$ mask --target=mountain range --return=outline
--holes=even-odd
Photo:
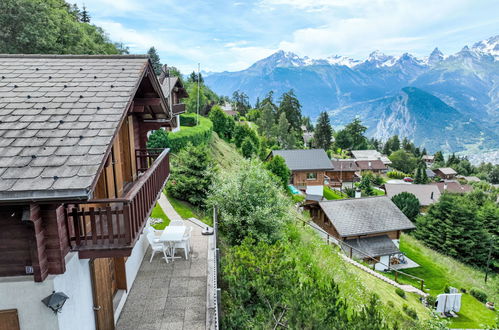
[[[417,144],[426,147],[429,151],[442,150],[446,152],[479,152],[499,150],[499,35],[462,48],[455,54],[445,55],[436,47],[428,57],[418,58],[408,53],[397,56],[386,55],[379,51],[373,51],[364,62],[341,56],[333,56],[322,59],[302,57],[290,52],[279,51],[255,63],[245,70],[234,72],[211,73],[205,77],[205,83],[218,94],[230,95],[237,90],[244,91],[249,97],[251,102],[263,97],[272,89],[277,96],[293,88],[301,103],[303,114],[315,119],[321,111],[327,111],[335,128],[343,126],[359,115],[368,128],[367,135],[384,140],[394,134],[411,139]]]

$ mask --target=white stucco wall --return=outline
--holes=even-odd
[[[32,276],[18,276],[16,277],[6,277],[0,278],[0,310],[9,309],[17,309],[21,330],[53,330],[58,328],[58,320],[55,314],[40,301],[53,292],[53,281],[50,277],[40,283],[35,283]]]
[[[93,307],[93,298],[89,259],[79,259],[78,254],[73,252],[66,255],[66,272],[61,275],[55,276],[53,280],[54,284],[54,290],[57,292],[63,292],[69,297],[60,313],[58,312],[59,330],[91,330],[95,329],[95,323]]]
[[[69,253],[66,257],[66,272],[61,275],[51,275],[41,283],[35,283],[32,276],[0,277],[0,310],[17,308],[21,330],[95,330],[95,324],[91,278],[89,263],[89,259],[79,259],[77,253]],[[125,265],[128,291],[130,290],[140,267],[143,258],[149,246],[146,237],[142,233]],[[60,313],[56,315],[40,301],[54,291],[63,292],[69,297]],[[115,314],[116,322],[126,299],[126,293]]]

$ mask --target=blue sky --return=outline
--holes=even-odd
[[[417,56],[426,56],[437,46],[446,54],[453,53],[468,45],[499,33],[499,3],[495,0],[319,0],[267,0],[245,1],[187,0],[78,0],[79,5],[85,4],[91,15],[93,23],[104,28],[112,39],[128,45],[132,53],[145,53],[149,47],[154,45],[158,50],[163,63],[178,67],[184,73],[192,72],[200,61],[202,71],[234,71],[242,69],[280,49],[315,58],[322,58],[337,54],[364,60],[371,51],[378,49],[393,56],[407,51]]]

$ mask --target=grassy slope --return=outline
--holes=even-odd
[[[152,218],[159,218],[163,220],[163,223],[155,225],[153,227],[158,230],[163,230],[170,222],[170,220],[164,212],[160,205],[157,203],[152,212],[151,215]]]
[[[313,262],[320,264],[323,271],[332,273],[336,282],[339,286],[343,296],[354,309],[359,310],[365,305],[370,294],[374,292],[380,297],[383,304],[384,313],[389,316],[389,319],[396,319],[400,321],[399,326],[404,324],[407,326],[401,328],[409,328],[411,321],[402,310],[402,306],[406,304],[411,308],[415,309],[420,319],[425,319],[429,318],[429,311],[419,301],[417,295],[408,295],[406,300],[400,297],[395,293],[394,287],[380,280],[345,262],[338,256],[336,247],[328,246],[322,243],[316,234],[310,229],[304,229],[302,233],[302,239],[309,245],[309,249],[314,251],[312,254],[314,258]],[[234,146],[225,142],[214,133],[211,144],[212,149],[212,153],[221,171],[237,165],[243,159]],[[394,305],[393,308],[386,305],[388,301],[392,301]]]
[[[332,189],[326,186],[324,186],[323,195],[325,199],[330,200],[341,199],[346,198],[348,197],[344,194],[338,191]]]
[[[453,259],[443,255],[426,247],[420,242],[408,235],[402,235],[400,243],[400,249],[412,260],[418,263],[422,267],[404,270],[407,273],[425,279],[425,285],[427,290],[431,294],[435,296],[442,293],[446,284],[455,287],[459,289],[464,288],[469,291],[473,287],[479,288],[487,293],[490,301],[497,301],[498,295],[499,279],[496,277],[489,277],[488,285],[483,282],[484,273],[460,263]],[[468,294],[463,294],[462,301],[462,307],[459,318],[453,319],[451,323],[451,327],[456,328],[483,328],[487,325],[494,325],[498,313],[489,310],[480,302]]]

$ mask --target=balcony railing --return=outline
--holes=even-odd
[[[79,258],[86,258],[129,256],[133,247],[139,236],[169,176],[170,171],[169,164],[169,149],[159,150],[143,150],[137,150],[137,170],[140,176],[133,184],[122,198],[90,200],[67,208],[68,233],[71,249],[79,252]]]
[[[185,104],[181,103],[179,104],[174,104],[172,108],[174,116],[175,115],[180,114],[185,112],[186,106]]]

